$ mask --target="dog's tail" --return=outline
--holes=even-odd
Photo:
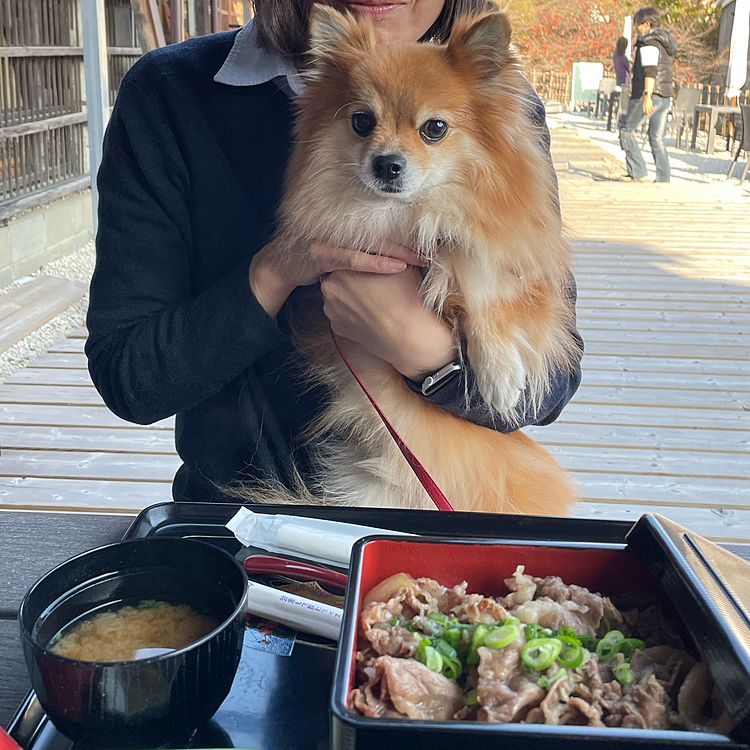
[[[292,465],[291,488],[278,480],[255,479],[251,480],[241,480],[228,484],[218,485],[217,490],[223,495],[243,504],[315,505],[341,505],[330,498],[326,498],[325,493],[310,487],[303,478],[296,465]]]

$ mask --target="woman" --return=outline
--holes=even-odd
[[[240,31],[203,37],[145,55],[124,78],[107,133],[98,184],[100,197],[96,271],[92,281],[87,352],[92,378],[108,406],[125,420],[146,424],[176,414],[176,445],[183,462],[172,487],[175,500],[227,500],[218,488],[239,479],[275,478],[291,486],[296,469],[304,476],[315,448],[300,441],[301,434],[327,396],[295,378],[295,353],[280,311],[297,287],[316,283],[326,275],[326,308],[334,330],[392,363],[418,393],[423,380],[453,360],[457,345],[445,323],[419,303],[416,257],[404,246],[377,248],[381,256],[311,242],[302,252],[288,253],[270,243],[290,144],[293,109],[291,97],[302,89],[297,70],[304,62],[310,1],[255,0],[256,18]],[[378,0],[343,4],[352,12],[372,16],[379,43],[447,40],[454,17],[481,9],[484,0]],[[434,404],[481,424],[510,431],[476,392],[467,408],[463,393],[472,386],[472,373],[463,371],[428,397]],[[580,370],[556,374],[550,396],[535,415],[524,415],[523,424],[553,422],[579,385]],[[544,110],[531,90],[534,118],[543,126]]]
[[[626,54],[629,43],[627,37],[622,37],[617,40],[615,51],[613,54],[613,61],[616,77],[616,82],[618,87],[625,86],[629,81],[631,68],[631,64]]]

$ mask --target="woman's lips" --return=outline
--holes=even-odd
[[[372,4],[368,3],[346,2],[347,7],[355,13],[366,14],[376,17],[381,17],[389,14],[402,7],[403,3]]]

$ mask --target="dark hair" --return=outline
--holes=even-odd
[[[267,50],[285,58],[299,59],[307,52],[309,12],[315,0],[252,0],[255,14],[255,23],[261,46]],[[443,8],[437,20],[420,41],[446,42],[449,37],[455,19],[460,16],[478,13],[486,9],[497,9],[485,0],[445,0]],[[345,6],[336,0],[332,0],[327,3],[340,10],[345,10]]]
[[[629,40],[625,37],[621,37],[617,40],[615,51],[615,55],[621,56],[625,55],[629,42]]]
[[[650,23],[651,28],[657,28],[661,26],[661,17],[660,12],[656,7],[650,6],[648,7],[640,8],[634,15],[633,21],[636,26],[647,22]]]

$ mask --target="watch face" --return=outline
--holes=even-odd
[[[461,364],[457,361],[453,361],[436,373],[427,377],[423,382],[421,390],[423,395],[427,396],[432,394],[445,384],[451,380],[461,371]]]

